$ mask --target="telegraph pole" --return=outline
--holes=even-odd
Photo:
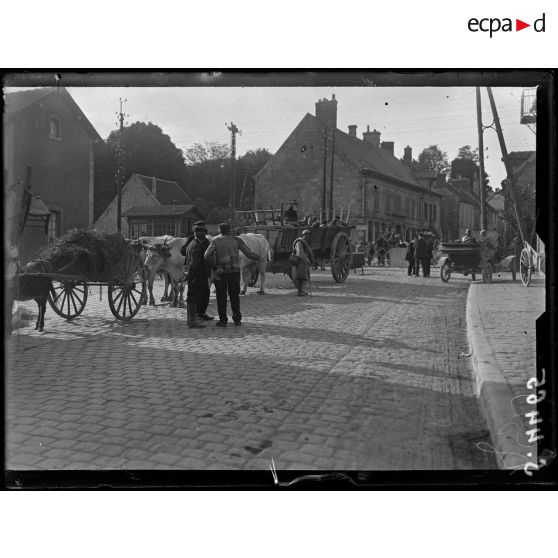
[[[502,158],[505,165],[507,176],[509,180],[509,188],[514,206],[519,232],[521,237],[522,243],[525,241],[525,237],[521,220],[519,215],[515,193],[515,181],[514,172],[509,160],[504,138],[499,119],[498,114],[491,87],[487,87],[487,91],[493,115],[495,127],[499,141],[502,154]]]
[[[235,198],[236,194],[235,189],[235,167],[236,145],[236,135],[239,131],[236,125],[232,122],[228,126],[227,124],[227,128],[231,133],[231,179],[231,208],[234,212],[235,208]]]
[[[486,196],[484,172],[484,158],[483,135],[482,115],[481,108],[481,94],[480,87],[476,86],[477,119],[479,154],[479,180],[481,212],[480,215],[481,225],[481,229],[486,229],[487,225],[486,214]]]
[[[123,163],[122,140],[123,129],[124,125],[123,103],[128,100],[120,98],[120,112],[118,113],[119,127],[119,132],[117,146],[117,172],[116,176],[117,184],[117,232],[121,233],[121,196],[123,173]]]

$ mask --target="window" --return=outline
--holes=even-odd
[[[140,237],[147,236],[151,236],[151,225],[146,222],[133,222],[130,227],[130,237],[135,239]]]
[[[153,227],[154,231],[153,236],[161,236],[166,235],[175,236],[175,227],[174,222],[166,222],[162,221],[160,222],[155,222]]]
[[[386,191],[386,212],[391,212],[391,196],[390,192]]]
[[[61,131],[61,126],[60,119],[56,117],[50,117],[49,124],[49,138],[57,140],[62,140]]]
[[[61,232],[61,215],[59,211],[50,211],[50,217],[48,227],[48,241],[49,243],[53,242],[60,236]]]
[[[406,209],[406,213],[404,213],[408,216],[410,216],[410,199],[408,198],[406,198],[405,203]]]

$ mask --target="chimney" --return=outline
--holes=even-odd
[[[394,155],[394,142],[390,141],[385,141],[381,143],[381,148],[385,150],[391,154],[393,157]]]
[[[357,137],[357,125],[349,125],[348,128],[349,132],[349,136],[356,137]]]
[[[316,102],[316,117],[329,127],[329,128],[336,129],[337,125],[337,102],[335,98],[335,94],[333,94],[331,100],[325,99],[325,98]]]
[[[363,133],[363,141],[367,142],[371,144],[376,148],[380,148],[380,141],[381,133],[375,129],[371,132],[369,129],[369,126],[367,126],[367,131]]]
[[[152,177],[152,183],[151,190],[153,195],[156,196],[157,196],[157,179],[154,177]]]
[[[410,164],[412,163],[412,149],[410,146],[406,146],[404,149],[404,153],[403,160],[405,163]]]

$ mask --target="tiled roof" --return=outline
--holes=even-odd
[[[161,205],[172,205],[173,203],[185,205],[193,205],[193,201],[182,189],[177,182],[164,180],[155,177],[156,183],[156,197]],[[153,177],[142,175],[136,173],[136,175],[151,192],[152,190],[152,183]]]
[[[505,200],[504,196],[500,193],[496,193],[488,200],[488,204],[497,211],[503,211],[505,208]]]
[[[86,132],[93,140],[102,141],[101,137],[78,105],[64,87],[42,87],[28,90],[6,93],[4,98],[5,104],[6,116],[10,117],[43,98],[55,94],[60,96],[67,104],[69,108],[77,117],[80,123]]]
[[[16,92],[6,93],[4,98],[5,104],[5,109],[8,116],[15,113],[45,96],[50,94],[53,88],[48,88],[41,88]]]
[[[356,137],[350,135],[336,128],[335,133],[335,147],[336,155],[341,156],[345,158],[359,169],[366,169],[407,184],[425,190],[414,178],[408,166],[386,150],[382,148],[376,147]],[[317,118],[308,113],[301,122],[301,124],[306,120],[322,132],[324,127],[323,123]]]
[[[186,205],[177,205],[175,206],[171,205],[151,206],[147,207],[135,206],[121,213],[123,217],[143,217],[182,216],[188,214],[195,206],[191,204]]]

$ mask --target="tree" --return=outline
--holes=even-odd
[[[434,171],[438,173],[448,172],[449,166],[446,152],[444,152],[436,145],[432,145],[422,150],[418,157],[418,165],[421,170],[428,171]]]
[[[192,165],[200,164],[209,161],[213,161],[217,160],[222,161],[230,157],[230,148],[228,144],[216,142],[205,142],[203,143],[196,143],[184,150],[184,156],[187,164]]]
[[[213,142],[206,142],[202,144],[197,142],[183,152],[188,163],[187,168],[188,183],[194,195],[205,199],[210,208],[218,207],[223,208],[229,206],[231,199],[231,193],[232,163],[228,144]],[[253,199],[253,176],[262,168],[272,155],[265,149],[257,149],[248,152],[235,161],[235,207],[240,208],[247,208]]]
[[[452,179],[466,178],[469,180],[469,184],[472,186],[478,178],[480,172],[480,168],[478,164],[479,160],[478,149],[472,150],[470,145],[465,145],[458,150],[458,155],[451,163],[451,170],[450,175]],[[489,180],[488,176],[485,171],[484,176],[485,187],[489,190],[492,188],[488,185]]]
[[[122,185],[126,182],[133,172],[166,180],[176,181],[183,187],[186,177],[186,170],[184,158],[181,150],[177,148],[168,135],[163,133],[162,128],[152,123],[136,122],[131,125],[111,132],[105,143],[97,147],[95,155],[95,219],[100,215],[117,193],[116,176],[119,159],[117,152],[119,145],[122,152]]]
[[[478,148],[472,149],[470,145],[466,145],[458,149],[457,159],[467,159],[472,161],[477,164],[479,161]]]

